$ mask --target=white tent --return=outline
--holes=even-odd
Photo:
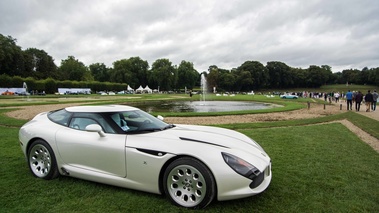
[[[134,89],[130,87],[130,85],[127,86],[127,91],[133,91],[134,93]]]
[[[135,90],[137,94],[138,93],[142,93],[144,89],[142,89],[144,88],[140,85],[138,89]]]
[[[152,93],[152,89],[150,89],[148,85],[143,89],[143,90],[148,93]]]

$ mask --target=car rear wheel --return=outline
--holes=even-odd
[[[56,161],[53,150],[51,148],[48,143],[42,140],[35,140],[31,145],[28,151],[28,161],[29,167],[33,175],[39,178],[46,179],[51,179],[55,178],[59,175]]]
[[[163,184],[165,193],[174,204],[185,207],[197,209],[206,207],[210,202],[214,199],[216,191],[215,181],[213,175],[205,165],[199,161],[195,159],[187,157],[183,157],[172,162],[167,168],[164,175]]]

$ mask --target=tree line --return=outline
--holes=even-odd
[[[138,57],[132,57],[114,61],[111,68],[102,63],[94,63],[87,66],[73,56],[69,56],[57,66],[51,56],[43,50],[35,48],[22,49],[14,38],[0,34],[0,75],[13,76],[38,80],[51,79],[58,82],[103,82],[116,83],[120,85],[128,85],[134,88],[147,85],[151,88],[158,88],[162,91],[167,91],[187,88],[192,89],[200,85],[200,74],[206,75],[209,87],[214,87],[219,91],[246,91],[273,88],[283,89],[288,88],[316,88],[326,84],[343,84],[347,83],[379,85],[379,68],[349,69],[334,73],[329,65],[310,65],[307,69],[291,67],[282,62],[276,61],[269,62],[265,65],[257,61],[246,61],[238,67],[230,70],[220,68],[215,65],[210,65],[208,70],[199,72],[195,69],[193,63],[184,60],[178,65],[173,65],[169,59],[164,58],[155,60],[150,67],[148,62]]]

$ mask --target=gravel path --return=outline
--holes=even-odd
[[[342,103],[342,111],[341,108],[340,103],[332,105],[326,105],[324,110],[324,105],[311,103],[310,109],[304,109],[287,112],[279,112],[259,114],[238,115],[224,116],[191,117],[166,117],[165,121],[169,123],[186,124],[197,124],[201,125],[218,124],[245,123],[258,122],[303,119],[313,118],[346,112],[346,104]],[[74,102],[69,104],[42,105],[17,107],[20,109],[6,113],[8,116],[20,119],[25,119],[30,120],[37,114],[41,112],[54,110],[76,105]],[[373,137],[347,120],[343,120],[341,121],[335,121],[341,123],[358,136],[363,141],[373,147],[373,149],[379,152],[379,140]],[[365,112],[365,107],[363,106],[364,110],[357,113],[370,117],[379,121],[379,112]]]

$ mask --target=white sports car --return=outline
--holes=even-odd
[[[279,96],[283,99],[298,99],[298,96],[293,94],[284,94]]]
[[[174,204],[189,208],[205,208],[214,198],[221,201],[246,197],[263,192],[269,185],[272,177],[270,157],[266,153],[255,141],[238,132],[227,129],[205,126],[166,124],[161,116],[157,118],[136,108],[122,105],[107,105],[105,106],[77,106],[38,114],[30,121],[21,127],[19,134],[20,145],[33,175],[43,179],[52,179],[62,175],[143,191],[160,194],[165,194]]]

